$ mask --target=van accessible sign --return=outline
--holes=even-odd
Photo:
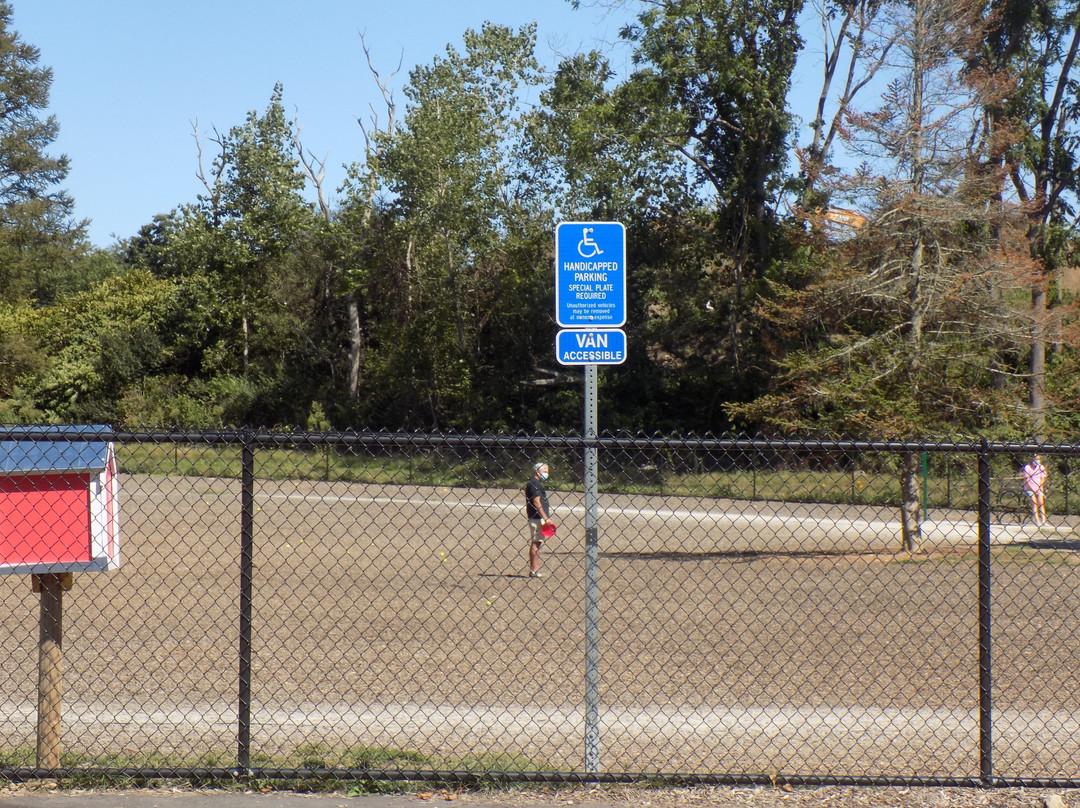
[[[557,325],[566,328],[619,328],[625,324],[627,311],[626,252],[625,227],[618,222],[563,222],[556,226],[556,279],[555,292]]]
[[[563,365],[620,364],[626,360],[626,335],[622,330],[612,329],[575,329],[558,331],[556,339],[556,360]]]

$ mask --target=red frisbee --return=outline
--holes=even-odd
[[[556,525],[550,522],[541,526],[541,533],[544,538],[550,538],[555,535],[556,531]]]

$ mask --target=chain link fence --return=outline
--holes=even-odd
[[[598,636],[586,632],[587,566],[582,437],[237,432],[101,432],[117,454],[121,565],[112,571],[76,573],[62,600],[62,722],[58,768],[40,765],[39,711],[43,608],[31,574],[0,575],[4,655],[0,665],[0,777],[14,780],[86,772],[143,777],[189,776],[606,781],[666,778],[680,781],[1080,786],[1080,515],[1072,472],[1080,446],[612,437],[589,442],[599,457]],[[549,495],[558,532],[541,549],[542,578],[529,578],[523,487],[538,459],[550,464]],[[1037,448],[1049,470],[1047,523],[1035,525],[1017,471]],[[28,444],[70,439],[63,429],[26,430],[0,429],[9,457]],[[915,512],[915,551],[903,549],[900,515],[905,468]],[[599,676],[599,701],[588,714],[586,672],[590,652]],[[9,514],[0,546],[18,548]],[[590,731],[598,743],[593,761],[585,752]]]

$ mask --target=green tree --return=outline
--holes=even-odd
[[[296,423],[306,416],[311,400],[332,391],[337,354],[335,273],[326,253],[327,221],[304,196],[307,180],[294,125],[284,114],[282,86],[277,85],[264,112],[250,112],[244,124],[199,140],[199,173],[206,191],[194,203],[157,217],[124,245],[123,262],[175,281],[185,302],[182,316],[177,318],[170,366],[162,373],[192,380],[191,410],[210,418],[225,417],[274,423]],[[209,144],[217,150],[209,163],[204,162],[202,151]],[[211,400],[216,390],[225,398],[217,408]],[[160,389],[176,389],[172,381]]]
[[[52,296],[52,279],[64,274],[71,261],[85,246],[85,223],[73,220],[74,200],[59,186],[67,176],[70,164],[66,156],[52,156],[47,151],[58,135],[59,126],[54,116],[44,114],[48,107],[52,78],[51,68],[39,66],[40,49],[21,40],[11,27],[12,9],[9,3],[0,1],[0,297],[9,300],[28,297],[47,298]]]
[[[24,385],[41,375],[48,365],[48,357],[29,333],[26,324],[33,315],[33,306],[26,301],[0,303],[0,401],[15,398]]]
[[[692,183],[685,163],[672,160],[670,146],[641,128],[638,112],[633,108],[637,94],[628,92],[626,86],[613,84],[614,73],[607,58],[595,51],[563,58],[555,71],[550,84],[540,94],[540,105],[527,118],[526,152],[534,191],[563,220],[584,220],[631,221],[652,218],[661,208],[671,215],[698,202],[690,190]]]
[[[225,136],[212,138],[218,150],[208,174],[202,174],[206,191],[194,208],[200,244],[209,270],[222,294],[222,315],[235,326],[217,353],[224,367],[246,376],[252,371],[253,351],[265,362],[274,363],[283,349],[282,345],[303,330],[295,306],[295,250],[303,234],[317,225],[313,208],[302,196],[307,181],[296,156],[292,126],[284,113],[281,84],[274,88],[269,105],[263,113],[250,112],[244,125],[232,127]],[[271,374],[275,368],[263,366],[259,370]]]
[[[371,323],[365,364],[369,411],[433,426],[475,427],[502,421],[507,401],[529,360],[522,360],[535,345],[529,313],[537,310],[529,299],[551,275],[539,247],[543,233],[528,200],[529,178],[520,171],[523,144],[520,90],[539,82],[534,26],[517,31],[487,23],[480,32],[465,32],[463,53],[449,46],[446,55],[413,70],[404,91],[407,101],[404,117],[392,130],[373,133],[374,146],[365,166],[355,166],[342,216],[352,223],[367,292],[364,319]],[[372,182],[386,194],[372,211]]]
[[[718,266],[724,266],[732,292],[727,306],[728,360],[737,366],[741,363],[747,307],[759,290],[753,284],[766,275],[777,230],[777,205],[788,180],[786,168],[791,120],[786,104],[796,58],[802,43],[796,23],[803,0],[753,0],[744,3],[725,0],[666,0],[647,4],[635,23],[627,27],[622,35],[633,44],[636,69],[623,90],[625,109],[634,109],[644,129],[689,163],[697,181],[705,190],[704,198],[714,204],[714,235]]]
[[[106,421],[121,422],[125,419],[120,403],[128,389],[156,371],[167,359],[170,330],[178,299],[175,285],[144,272],[131,272],[122,277],[112,277],[90,289],[61,299],[49,307],[23,308],[12,313],[23,341],[38,351],[27,355],[33,364],[24,359],[24,372],[15,380],[21,390],[31,398],[43,417],[52,422]],[[7,396],[17,397],[14,389],[1,391]]]
[[[1077,93],[1077,56],[1080,49],[1080,5],[1056,0],[997,0],[988,4],[986,13],[1000,22],[972,60],[973,68],[1008,82],[1009,91],[986,111],[991,124],[1009,136],[994,156],[996,164],[1007,173],[1011,193],[1028,216],[1030,255],[1040,270],[1032,279],[1030,290],[1028,374],[1032,426],[1035,436],[1046,437],[1047,397],[1047,353],[1050,343],[1062,343],[1067,335],[1054,325],[1076,315],[1061,309],[1060,277],[1075,250],[1077,198],[1080,188],[1076,155],[1080,144],[1080,102]]]
[[[760,390],[765,345],[757,300],[787,271],[788,235],[777,209],[792,180],[786,169],[792,121],[785,104],[801,40],[796,22],[802,0],[756,0],[750,3],[721,0],[658,0],[654,2],[612,3],[638,11],[621,35],[633,52],[634,71],[623,81],[588,100],[589,93],[606,86],[606,64],[597,58],[566,62],[551,94],[565,118],[556,132],[581,160],[585,173],[566,187],[587,191],[600,201],[599,211],[626,212],[633,270],[630,276],[632,356],[627,367],[613,372],[609,388],[624,407],[633,404],[648,427],[674,426],[685,418],[697,428],[718,430],[724,426],[723,402],[751,398]],[[611,181],[613,205],[597,193]]]
[[[720,410],[681,405],[691,386],[697,391],[723,386],[728,377],[718,372],[713,351],[702,348],[702,332],[713,335],[715,322],[703,322],[695,310],[710,298],[712,287],[693,258],[704,241],[712,248],[713,218],[704,210],[687,160],[673,159],[671,146],[641,126],[636,92],[625,84],[616,84],[608,59],[596,51],[563,58],[540,97],[541,105],[527,117],[527,149],[534,189],[559,221],[619,221],[626,224],[630,254],[628,335],[634,348],[625,366],[606,371],[600,399],[609,423],[636,429],[644,422],[655,428],[673,425],[681,416],[689,416],[694,427],[708,429]],[[555,363],[546,344],[545,355],[537,358],[533,376],[539,390],[547,390],[562,376],[548,366]],[[580,402],[571,402],[572,420],[561,425],[579,425]],[[545,419],[566,417],[562,403],[557,413],[548,409]],[[544,399],[561,400],[555,394]]]

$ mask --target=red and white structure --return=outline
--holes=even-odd
[[[26,440],[0,441],[0,574],[43,574],[104,571],[119,568],[118,484],[113,443],[101,440],[77,439],[77,431],[71,440]]]

